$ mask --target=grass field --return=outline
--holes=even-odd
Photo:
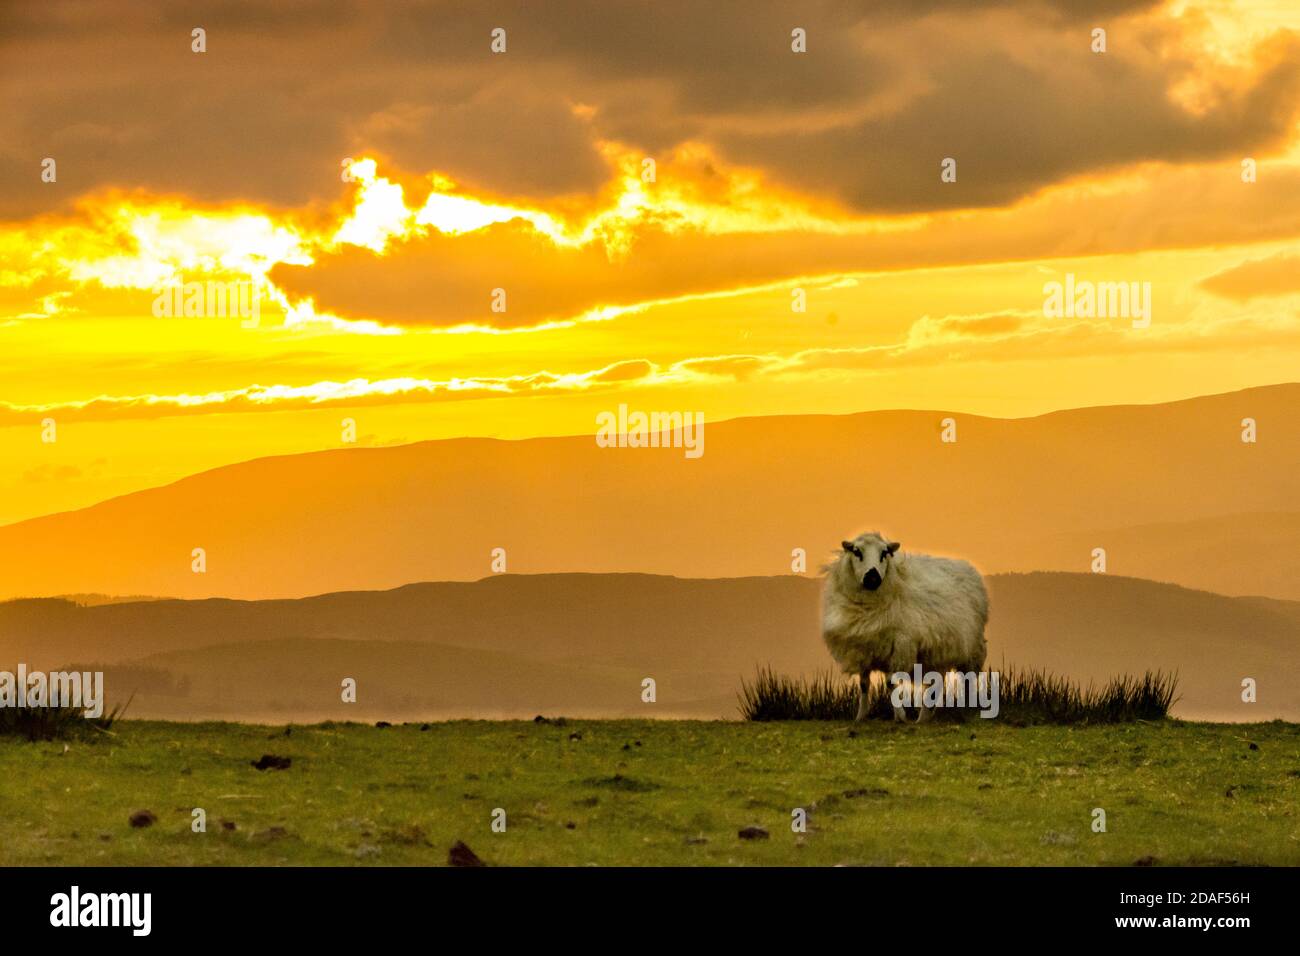
[[[627,721],[459,722],[381,727],[354,724],[281,727],[124,721],[98,740],[38,742],[0,739],[0,864],[443,865],[453,842],[463,840],[488,864],[608,865],[1057,864],[1300,864],[1300,727],[1294,724],[1221,725],[1168,721],[1092,727],[1043,726],[1018,728],[977,720],[961,725]],[[292,758],[288,769],[258,771],[251,764],[265,753]],[[809,810],[807,833],[791,832],[792,809]],[[146,808],[158,818],[150,827],[132,827],[130,815]],[[191,832],[191,810],[206,809],[207,833]],[[1105,809],[1107,833],[1092,832],[1093,808]],[[506,810],[506,832],[490,828],[494,808]],[[769,838],[740,839],[738,830],[762,826]]]

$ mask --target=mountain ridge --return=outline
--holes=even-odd
[[[539,712],[577,715],[734,717],[734,694],[759,665],[792,674],[830,671],[833,665],[820,637],[820,579],[795,575],[694,580],[654,574],[497,575],[472,582],[421,582],[383,591],[357,591],[261,601],[198,599],[79,606],[53,598],[0,603],[0,646],[6,662],[47,669],[105,669],[110,690],[120,701],[140,689],[133,714],[187,719],[248,718],[279,714],[286,720],[503,716],[530,717]],[[990,576],[989,665],[1041,668],[1087,683],[1153,670],[1179,671],[1182,699],[1174,714],[1198,720],[1300,719],[1300,602],[1228,597],[1172,585],[1101,574],[1033,572]],[[337,697],[342,678],[357,679],[362,707],[352,708]],[[655,678],[660,693],[649,710],[638,695],[645,677]],[[1248,676],[1259,682],[1259,704],[1241,702],[1241,681]],[[190,688],[149,696],[148,686]],[[1228,664],[1221,649],[1227,642],[1234,648]]]
[[[942,441],[942,412],[904,411],[740,419],[708,426],[704,456],[686,460],[677,449],[601,449],[590,436],[522,439],[451,439],[380,448],[339,449],[257,459],[216,469],[80,509],[0,527],[0,598],[82,593],[269,598],[358,589],[382,589],[420,580],[474,580],[489,572],[496,548],[505,550],[509,571],[638,571],[694,578],[763,575],[790,570],[799,548],[811,568],[843,538],[870,527],[887,531],[909,550],[962,556],[986,571],[1087,570],[1097,547],[1107,549],[1107,570],[1234,594],[1300,599],[1300,577],[1287,571],[1300,547],[1300,385],[1278,385],[1157,405],[1092,407],[1019,420],[957,416],[957,442]],[[1258,443],[1240,441],[1240,420],[1249,415],[1261,423]],[[1226,541],[1200,541],[1201,522],[1209,522]],[[195,548],[205,551],[206,574],[191,573]]]

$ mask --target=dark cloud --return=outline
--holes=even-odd
[[[588,123],[577,116],[569,104],[544,91],[495,83],[468,93],[439,94],[432,84],[407,92],[407,98],[369,115],[350,133],[353,157],[376,152],[401,170],[422,172],[434,169],[455,179],[463,188],[503,192],[514,196],[535,197],[594,191],[609,175],[608,167],[593,144],[593,132]],[[423,194],[411,197],[412,203],[423,198]]]
[[[688,229],[667,234],[651,226],[638,226],[626,254],[611,258],[599,241],[580,248],[558,246],[520,220],[457,235],[430,233],[392,242],[382,256],[354,246],[317,254],[313,266],[278,265],[270,278],[294,300],[311,295],[319,312],[420,328],[473,324],[511,328],[576,317],[600,306],[627,306],[674,297],[769,284],[809,276],[1057,257],[1276,241],[1300,234],[1300,173],[1285,166],[1270,168],[1261,184],[1242,185],[1235,162],[1218,167],[1172,170],[1141,192],[1113,191],[1103,194],[1060,192],[1020,208],[1014,216],[943,215],[920,228],[846,235],[803,231],[712,234]],[[490,312],[492,289],[507,290],[507,312]],[[965,328],[946,331],[976,334],[978,319]],[[1037,284],[1033,302],[1042,304]]]
[[[926,74],[931,88],[898,112],[826,130],[756,134],[720,134],[724,155],[772,170],[776,178],[818,192],[831,192],[858,209],[891,212],[1002,205],[1069,177],[1145,161],[1202,162],[1281,146],[1300,115],[1300,37],[1282,36],[1264,51],[1261,73],[1243,90],[1224,90],[1212,107],[1198,116],[1170,97],[1171,79],[1190,65],[1185,62],[1170,65],[1148,56],[1098,55],[1088,52],[1085,33],[1067,38],[1038,35],[1042,49],[1031,62],[1011,49],[952,50]],[[948,156],[957,160],[957,182],[941,183],[940,164]]]
[[[862,210],[891,212],[1005,204],[1062,178],[1141,161],[1187,162],[1271,150],[1290,135],[1300,104],[1300,40],[1281,34],[1261,50],[1256,71],[1229,75],[1203,111],[1192,112],[1168,94],[1174,85],[1203,69],[1205,55],[1181,35],[1184,25],[1137,2],[914,3],[780,2],[526,2],[333,3],[311,0],[184,5],[158,2],[7,4],[0,13],[0,217],[26,217],[105,184],[181,193],[203,200],[251,200],[277,206],[330,202],[340,197],[339,161],[369,148],[387,157],[399,177],[439,170],[487,192],[532,197],[594,193],[609,175],[594,142],[609,137],[655,154],[691,139],[713,146],[723,160],[764,168],[771,176]],[[1101,18],[1110,32],[1110,53],[1089,53],[1088,29]],[[940,184],[937,164],[948,155],[959,160],[958,183]],[[47,155],[59,161],[58,186],[41,184],[38,164]],[[490,54],[489,32],[499,25],[508,31],[508,53]],[[189,29],[208,30],[208,53],[190,53]],[[790,30],[808,30],[808,54],[790,53]]]

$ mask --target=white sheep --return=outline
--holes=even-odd
[[[846,672],[860,676],[858,721],[867,718],[867,695],[871,671],[882,671],[887,677],[900,672],[911,673],[918,663],[924,673],[977,672],[984,666],[987,650],[984,632],[988,617],[988,598],[980,573],[965,561],[920,554],[899,554],[900,544],[873,532],[842,543],[842,553],[828,566],[823,595],[823,637],[833,657]],[[894,719],[905,720],[905,709],[894,704]],[[932,711],[920,707],[917,720],[928,719]]]

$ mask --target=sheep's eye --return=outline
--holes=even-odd
[[[862,560],[864,556],[861,550],[856,547],[850,549],[852,554],[860,560]]]

